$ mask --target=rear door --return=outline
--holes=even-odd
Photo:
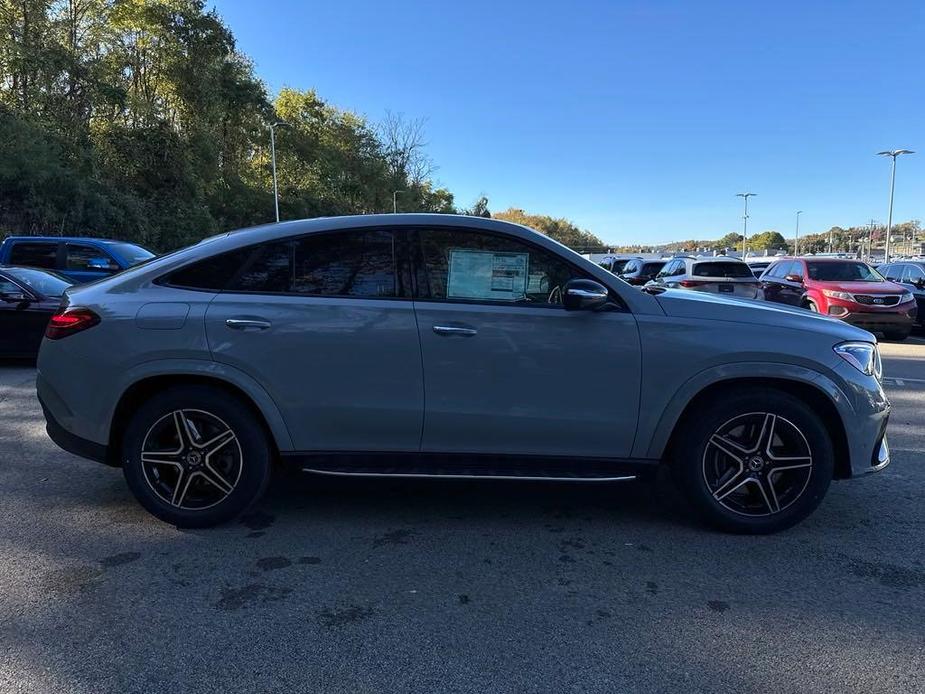
[[[403,235],[390,230],[357,229],[307,235],[300,238],[268,243],[256,248],[229,286],[211,302],[206,315],[206,329],[213,357],[246,373],[262,384],[281,410],[297,451],[418,451],[420,444],[424,399],[420,346],[408,278],[401,251]]]
[[[78,283],[84,283],[108,277],[120,270],[120,266],[107,250],[94,245],[68,242],[65,245],[65,254],[63,274]]]
[[[805,292],[804,283],[804,267],[802,261],[794,260],[784,269],[784,273],[781,282],[781,296],[782,302],[794,306],[800,306],[803,300],[803,296]]]
[[[640,347],[636,321],[628,311],[565,311],[561,301],[563,287],[570,278],[582,276],[580,271],[558,256],[514,237],[455,227],[420,229],[416,257],[416,310],[424,368],[426,400],[422,447],[426,452],[624,457],[630,454],[636,427],[640,384]]]

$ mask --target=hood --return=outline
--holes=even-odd
[[[813,313],[805,309],[757,300],[728,298],[708,293],[683,290],[666,290],[655,297],[667,316],[763,325],[769,328],[780,328],[830,334],[835,341],[855,340],[877,342],[871,333],[836,319]]]
[[[861,281],[853,282],[832,282],[828,281],[824,282],[818,281],[814,282],[810,281],[813,286],[821,290],[826,289],[837,291],[842,291],[854,294],[870,295],[895,294],[906,291],[902,286],[892,282],[865,282]]]

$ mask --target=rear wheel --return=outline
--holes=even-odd
[[[148,400],[131,418],[123,440],[122,465],[125,478],[133,494],[146,509],[161,520],[182,527],[209,527],[231,520],[248,508],[261,496],[269,480],[271,454],[266,435],[246,404],[218,389],[196,385],[170,388]]]
[[[808,405],[786,393],[769,389],[763,391],[731,394],[710,404],[685,423],[674,448],[673,470],[681,491],[700,515],[709,523],[722,530],[741,533],[771,533],[790,527],[808,516],[822,500],[832,479],[834,464],[833,448],[826,427]]]

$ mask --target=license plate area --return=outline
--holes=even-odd
[[[731,284],[720,284],[718,287],[719,292],[724,293],[734,293],[734,286]]]

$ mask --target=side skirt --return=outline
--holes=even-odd
[[[415,452],[402,453],[334,452],[297,452],[281,454],[285,465],[308,473],[333,476],[364,477],[478,479],[601,482],[627,481],[648,477],[655,473],[660,461],[655,460],[507,455],[429,453]]]

